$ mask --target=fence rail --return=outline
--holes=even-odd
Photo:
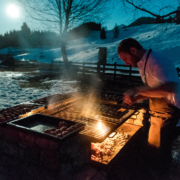
[[[123,76],[134,77],[140,77],[140,75],[138,69],[130,66],[118,64],[116,64],[116,62],[113,64],[104,64],[94,63],[76,62],[70,62],[71,65],[77,68],[77,73],[83,73],[81,74],[90,73],[95,73],[100,76],[110,75],[114,77],[115,80],[118,76],[120,76],[125,77]],[[56,61],[51,61],[52,65],[52,68],[55,67],[64,65],[64,62]],[[176,69],[179,77],[180,77],[180,69],[178,66]]]
[[[96,73],[97,75],[102,76],[108,75],[109,76],[113,76],[114,78],[115,79],[120,76],[130,76],[128,77],[135,76],[139,77],[139,72],[137,68],[132,68],[131,66],[121,65],[116,63],[116,62],[113,64],[104,64],[94,63],[76,62],[70,62],[71,67],[75,67],[77,72],[77,73],[88,74],[92,73],[94,74]],[[61,67],[65,65],[64,62],[55,61],[51,61],[52,65],[52,69],[53,68]]]
[[[125,77],[123,76],[134,77],[140,77],[138,69],[133,67],[124,65],[118,64],[116,62],[113,64],[104,64],[85,62],[69,62],[71,68],[72,67],[76,69],[74,70],[78,73],[87,74],[96,74],[99,76],[107,76],[105,75],[111,76],[115,79],[120,76]],[[59,61],[55,61],[51,60],[51,64],[42,63],[34,62],[24,62],[12,59],[8,60],[10,61],[5,60],[3,64],[0,64],[0,67],[7,67],[13,69],[11,70],[15,70],[18,67],[31,68],[29,69],[34,68],[50,69],[53,71],[60,70],[58,69],[64,68],[65,64],[64,62]],[[180,77],[180,69],[179,67],[175,68],[177,69],[178,76]]]

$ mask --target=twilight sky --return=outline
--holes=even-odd
[[[12,12],[11,8],[9,11],[11,11],[7,13],[9,5],[11,7],[12,3],[13,5],[15,1],[13,0],[0,0],[0,34],[3,34],[8,31],[12,30],[16,29],[14,30],[19,30],[22,24],[25,20],[25,19],[21,13],[21,9],[19,6],[19,16],[15,17],[11,17],[13,16],[9,13]]]
[[[23,12],[23,7],[17,6],[14,7],[13,4],[16,4],[16,0],[0,0],[0,20],[1,24],[0,29],[0,34],[3,34],[8,31],[16,30],[20,30],[23,23],[24,22],[26,22],[32,31],[33,30],[39,30],[40,25],[38,22],[38,24],[31,21]],[[108,20],[103,26],[105,26],[109,29],[108,30],[112,29],[115,25],[117,22],[117,25],[125,24],[126,25],[130,24],[132,22],[139,17],[144,16],[151,16],[149,15],[150,14],[139,12],[135,17],[133,13],[130,14],[129,12],[127,13],[121,9],[120,5],[117,5],[112,8],[111,15],[111,16]],[[160,3],[171,2],[171,6],[172,5],[172,0],[158,0],[162,2]],[[177,7],[177,1],[179,0],[173,0],[174,3],[176,4],[175,7]],[[159,5],[163,6],[163,4],[157,3],[157,5]],[[165,12],[169,12],[168,8]]]

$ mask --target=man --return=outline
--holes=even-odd
[[[153,152],[152,157],[157,161],[157,157],[161,156],[161,160],[166,156],[169,151],[173,136],[173,131],[179,119],[180,110],[180,91],[179,78],[176,70],[171,60],[164,56],[151,50],[145,50],[135,39],[129,38],[122,41],[117,48],[120,59],[124,61],[126,65],[129,65],[133,67],[138,67],[141,77],[145,85],[142,87],[138,87],[131,89],[124,93],[123,101],[127,104],[131,105],[139,100],[148,99],[149,97],[150,119],[150,125],[148,137],[148,146],[149,152]]]

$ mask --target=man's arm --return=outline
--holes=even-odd
[[[139,87],[129,90],[124,93],[123,102],[127,103],[127,104],[131,105],[133,104],[139,100],[143,100],[149,98],[161,98],[165,97],[170,93],[175,93],[180,85],[178,84],[180,83],[172,82],[167,82],[169,83],[161,84],[158,86],[152,88],[147,86]]]
[[[152,88],[150,87],[145,86],[141,87],[134,88],[137,90],[135,90],[138,95],[147,96],[145,97],[152,98],[161,98],[165,97],[169,94],[171,93],[175,93],[177,90],[179,86],[179,83],[173,82],[168,82],[164,84],[161,84],[158,86]]]

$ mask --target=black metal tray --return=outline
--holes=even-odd
[[[26,132],[27,133],[32,133],[39,134],[39,136],[44,137],[50,138],[56,140],[61,140],[65,139],[74,134],[83,130],[84,130],[86,124],[78,123],[80,126],[71,132],[70,132],[62,137],[57,137],[56,135],[52,135],[47,133],[44,133],[45,130],[51,128],[57,128],[58,130],[58,125],[60,121],[63,121],[67,123],[67,127],[69,127],[76,124],[76,122],[74,122],[67,120],[41,114],[37,113],[30,116],[15,120],[8,123],[10,125],[21,130]]]

